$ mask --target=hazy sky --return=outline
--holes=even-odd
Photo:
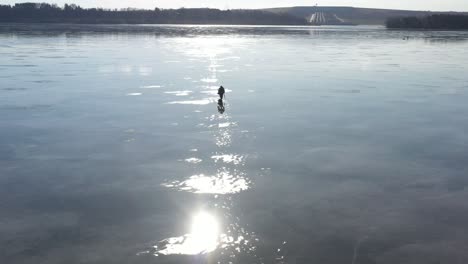
[[[17,2],[46,2],[55,3],[62,5],[65,3],[75,3],[85,7],[123,8],[124,7],[151,8],[157,7],[164,8],[195,7],[209,7],[225,9],[228,8],[251,8],[274,7],[302,5],[319,5],[367,7],[401,9],[424,10],[451,11],[468,11],[468,0],[315,0],[311,1],[303,0],[276,0],[272,1],[262,0],[74,0],[70,1],[64,0],[21,1],[15,0],[0,0],[0,4],[13,4]]]

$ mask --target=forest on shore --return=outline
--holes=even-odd
[[[153,10],[131,9],[121,9],[83,8],[74,4],[66,4],[62,7],[53,4],[41,3],[22,3],[11,6],[9,5],[0,5],[0,22],[17,23],[66,23],[89,24],[221,24],[244,25],[307,25],[308,23],[305,19],[286,14],[279,14],[261,10],[222,10],[206,8],[176,9],[162,9],[156,8]]]
[[[468,30],[468,15],[461,15],[439,14],[432,15],[419,17],[396,17],[387,19],[386,23],[386,27],[390,29],[425,29],[448,30]]]

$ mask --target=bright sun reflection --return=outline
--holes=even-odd
[[[220,227],[219,222],[215,216],[207,212],[202,211],[196,214],[192,217],[191,228],[191,232],[185,236],[172,238],[162,241],[163,245],[163,249],[158,249],[158,246],[155,247],[158,254],[167,255],[172,255],[176,254],[181,255],[196,255],[209,253],[217,249],[220,241]]]
[[[191,232],[192,235],[197,244],[201,245],[205,248],[216,248],[218,242],[219,234],[219,224],[216,218],[212,215],[206,212],[201,212],[196,215],[193,218]]]
[[[198,175],[194,175],[184,181],[176,181],[162,184],[162,186],[200,194],[221,194],[238,193],[245,190],[249,189],[250,181],[240,172],[236,171],[230,172],[225,170],[221,170],[215,175],[206,175],[202,174]]]
[[[231,53],[233,47],[241,47],[248,44],[248,41],[242,38],[228,37],[200,37],[198,38],[193,38],[187,39],[183,38],[169,42],[167,43],[171,45],[167,48],[170,50],[174,50],[174,47],[182,47],[177,51],[184,53],[190,57],[195,58],[217,57]],[[223,59],[228,60],[235,60],[239,57],[227,56]]]

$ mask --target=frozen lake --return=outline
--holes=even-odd
[[[382,27],[249,27],[175,26],[3,25],[0,30],[0,262],[12,264],[107,263],[155,263],[426,264],[468,264],[468,32],[438,32],[388,31]],[[222,84],[227,91],[223,112],[218,109],[217,89]]]

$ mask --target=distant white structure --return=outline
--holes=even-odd
[[[318,25],[322,25],[327,24],[327,21],[325,13],[321,12],[317,12],[312,14],[310,20],[308,21],[312,24]]]
[[[310,15],[309,23],[313,25],[336,25],[345,24],[347,23],[344,19],[340,18],[337,14],[328,12],[324,12],[319,9],[316,4],[314,12]]]

